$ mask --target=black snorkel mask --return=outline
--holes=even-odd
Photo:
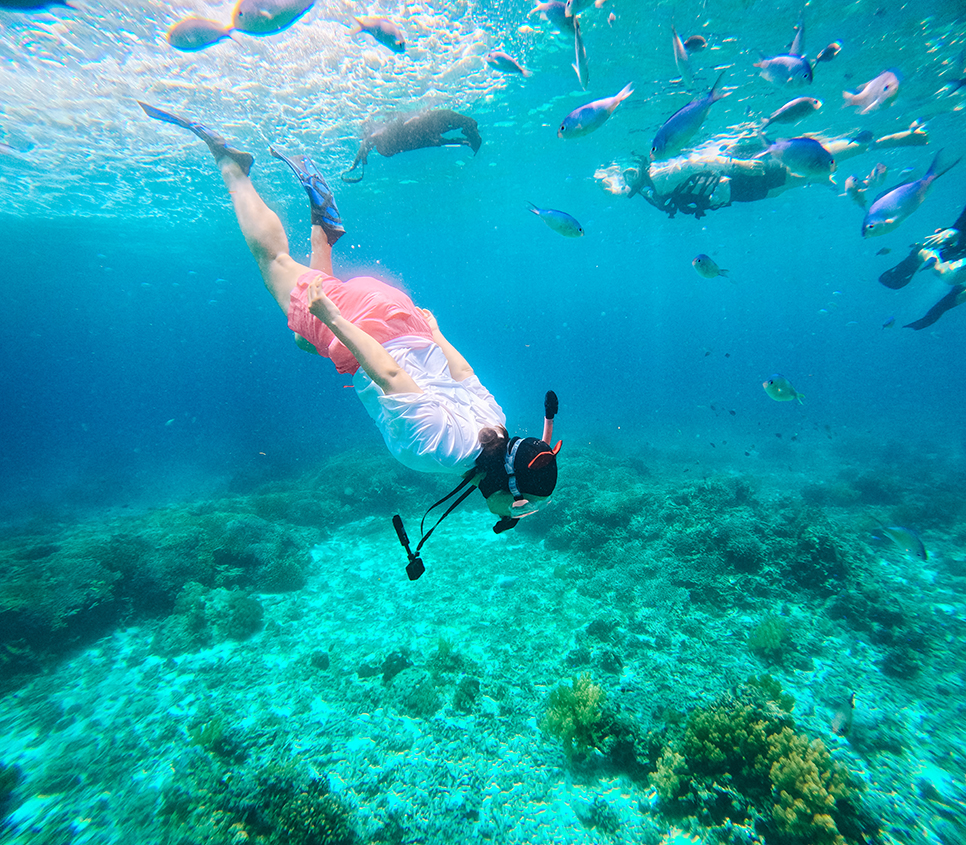
[[[554,417],[558,410],[558,398],[552,390],[545,395],[545,419],[542,439],[515,437],[508,442],[502,465],[502,472],[493,473],[494,478],[486,478],[491,474],[489,469],[481,480],[477,469],[469,472],[456,488],[428,508],[420,523],[421,538],[413,551],[400,514],[394,515],[392,522],[398,538],[408,557],[406,570],[409,581],[417,580],[425,571],[425,565],[420,556],[420,550],[438,525],[475,489],[474,482],[478,481],[485,498],[500,489],[508,489],[514,500],[511,511],[519,507],[518,515],[503,516],[493,529],[497,535],[516,526],[521,518],[536,513],[547,501],[534,502],[527,499],[526,494],[546,500],[552,494],[557,480],[556,456],[563,444],[560,440],[553,448],[549,445],[552,434]],[[458,496],[428,531],[424,532],[424,523],[430,512],[454,496]]]

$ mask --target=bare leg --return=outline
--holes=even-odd
[[[322,226],[317,224],[311,226],[311,247],[310,268],[324,273],[333,276],[332,253],[332,247]]]
[[[256,260],[266,286],[283,311],[287,314],[291,292],[300,276],[310,268],[296,262],[289,254],[288,240],[279,218],[264,202],[256,191],[250,179],[232,158],[222,157],[218,162],[222,176],[231,198],[241,231],[252,254]]]
[[[406,372],[382,345],[366,332],[343,317],[337,306],[324,294],[321,284],[317,277],[308,287],[308,299],[310,312],[328,326],[333,333],[352,353],[364,371],[386,394],[411,393],[423,393],[422,389],[418,386],[410,374]]]

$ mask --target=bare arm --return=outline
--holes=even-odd
[[[386,394],[411,393],[423,393],[422,389],[418,386],[410,374],[405,371],[383,346],[365,331],[344,318],[338,308],[322,291],[321,283],[316,279],[308,287],[308,300],[310,312],[329,327],[335,336],[350,350],[365,372]]]
[[[430,325],[434,341],[442,350],[447,361],[452,378],[457,381],[461,381],[473,375],[474,371],[465,359],[441,333],[434,315],[427,309],[420,309]]]

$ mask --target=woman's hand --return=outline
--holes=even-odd
[[[309,311],[327,326],[331,326],[334,321],[342,316],[340,310],[323,292],[321,281],[317,279],[308,285],[307,298]]]
[[[427,322],[431,330],[434,334],[440,331],[439,330],[437,320],[430,310],[421,307],[420,310]]]

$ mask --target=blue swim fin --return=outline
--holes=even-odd
[[[303,155],[291,157],[284,155],[273,147],[269,147],[272,156],[281,160],[292,170],[306,191],[310,200],[312,224],[321,226],[326,234],[330,246],[335,244],[345,233],[333,194],[319,168],[310,157]]]
[[[216,160],[227,157],[238,163],[246,177],[249,173],[254,161],[252,154],[231,147],[225,138],[202,124],[186,120],[170,113],[156,108],[140,101],[136,101],[148,117],[180,127],[188,130],[203,140],[208,146]]]

